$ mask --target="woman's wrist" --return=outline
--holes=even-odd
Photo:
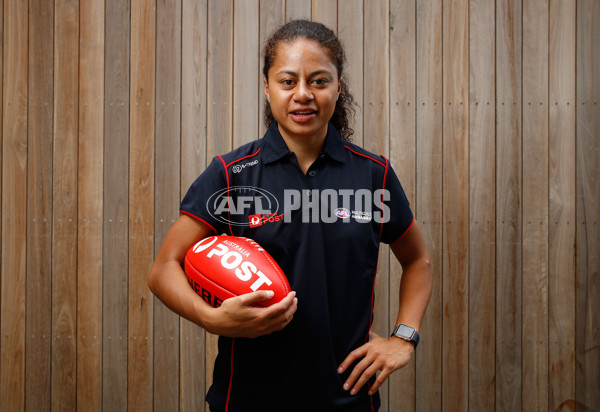
[[[397,346],[399,350],[406,351],[411,351],[411,352],[415,350],[415,345],[410,341],[401,338],[395,335],[392,335],[392,336],[388,338],[388,341],[392,342]]]
[[[197,325],[201,327],[209,333],[216,334],[215,328],[220,322],[216,319],[219,315],[219,311],[214,308],[200,298],[201,299],[194,299],[193,307],[194,313],[193,317],[194,321]]]

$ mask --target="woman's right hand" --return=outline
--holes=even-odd
[[[273,295],[273,291],[257,291],[224,300],[220,307],[213,310],[211,316],[206,320],[205,327],[208,332],[229,337],[241,337],[254,338],[281,330],[290,323],[297,308],[297,300],[294,290],[279,302],[267,307],[255,306],[256,303],[270,299]]]

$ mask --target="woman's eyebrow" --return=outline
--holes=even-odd
[[[310,73],[309,77],[312,77],[317,76],[323,74],[327,75],[328,76],[333,76],[333,75],[330,71],[324,70],[320,70]]]
[[[330,71],[324,70],[318,70],[309,74],[309,77],[313,77],[318,75],[325,74],[329,76],[333,76],[333,75]],[[295,72],[290,70],[282,70],[278,72],[277,71],[276,75],[287,74],[296,77],[298,77],[298,73]]]
[[[297,77],[298,75],[297,73],[292,71],[286,70],[282,70],[278,72],[277,71],[276,75],[286,74]]]

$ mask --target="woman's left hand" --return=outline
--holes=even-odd
[[[388,377],[393,372],[405,366],[410,360],[414,351],[414,347],[412,343],[397,337],[383,338],[370,331],[370,338],[368,342],[351,352],[338,368],[338,373],[342,373],[356,361],[362,358],[354,368],[344,384],[344,390],[350,390],[350,394],[355,395],[371,377],[375,375],[377,371],[381,371],[374,383],[369,389],[369,395],[373,395]]]

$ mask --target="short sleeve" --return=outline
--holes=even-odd
[[[225,218],[216,213],[214,209],[211,205],[211,200],[218,196],[223,190],[227,190],[227,180],[223,164],[219,158],[215,157],[211,163],[207,168],[194,182],[189,188],[180,205],[180,213],[188,215],[201,221],[206,224],[217,234],[226,233],[228,229]]]
[[[404,235],[413,224],[414,218],[409,202],[398,178],[391,166],[389,166],[387,173],[385,185],[386,191],[385,196],[389,197],[383,203],[389,207],[388,218],[384,218],[381,237],[381,242],[388,244],[392,243]]]

